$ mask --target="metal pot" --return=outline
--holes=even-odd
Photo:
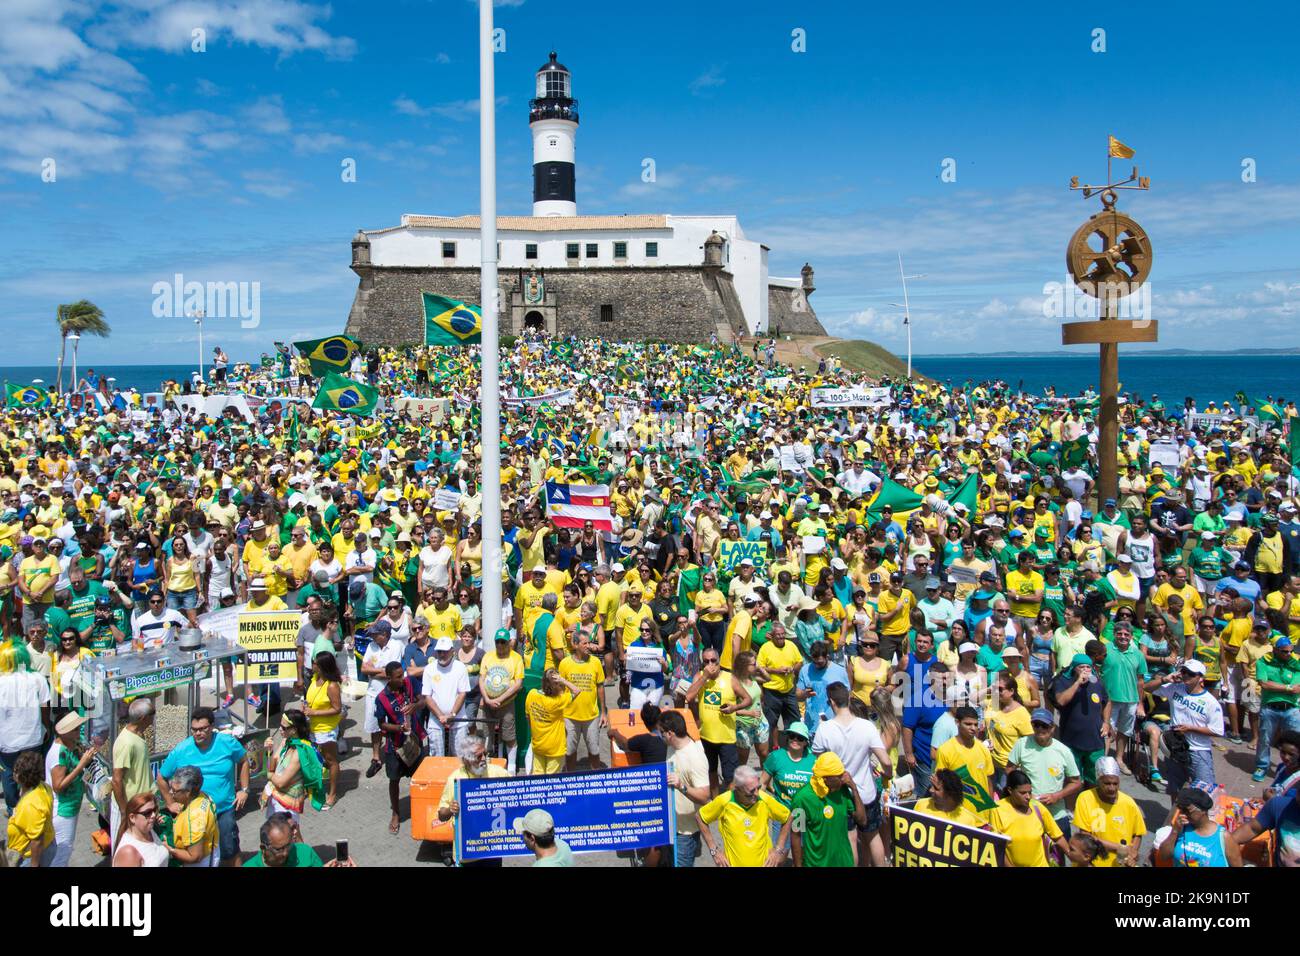
[[[179,630],[178,639],[178,648],[183,651],[193,651],[203,647],[204,636],[203,631],[198,628],[183,628]]]

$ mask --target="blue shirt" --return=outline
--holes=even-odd
[[[1256,820],[1264,830],[1276,830],[1274,866],[1279,866],[1284,839],[1295,840],[1300,832],[1300,803],[1296,799],[1296,795],[1292,790],[1270,799],[1256,816]]]
[[[1259,598],[1261,591],[1260,585],[1249,577],[1244,580],[1239,580],[1232,574],[1219,580],[1215,588],[1215,595],[1228,587],[1232,587],[1237,591],[1239,596],[1248,600],[1253,604]]]
[[[919,764],[930,766],[931,760],[932,736],[935,724],[946,712],[946,708],[941,704],[912,706],[906,705],[903,708],[902,723],[904,727],[912,730],[913,734],[912,751]]]
[[[239,764],[246,758],[244,746],[230,734],[214,732],[212,743],[205,753],[198,748],[193,737],[187,738],[173,749],[164,761],[159,774],[168,781],[177,769],[187,766],[195,766],[202,772],[203,780],[201,789],[212,801],[218,814],[233,809]]]
[[[830,662],[825,669],[820,671],[811,663],[801,669],[796,682],[796,689],[810,689],[814,694],[806,700],[804,723],[808,726],[810,740],[816,733],[816,729],[822,718],[831,716],[826,691],[827,686],[831,683],[840,682],[850,689],[852,685],[846,670],[842,665]]]

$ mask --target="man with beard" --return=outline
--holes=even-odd
[[[457,818],[460,808],[456,796],[455,781],[459,779],[476,779],[505,777],[510,775],[506,768],[492,763],[488,760],[485,738],[475,733],[467,733],[461,739],[457,747],[457,752],[462,765],[448,775],[438,808],[438,819],[443,822]],[[498,867],[502,865],[501,858],[461,863],[462,866]]]

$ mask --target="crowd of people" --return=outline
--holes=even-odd
[[[426,755],[459,757],[463,776],[601,768],[613,745],[668,767],[678,817],[675,846],[641,853],[645,864],[689,866],[707,849],[716,865],[887,866],[891,803],[1005,835],[1009,866],[1241,865],[1239,845],[1267,833],[1274,865],[1300,865],[1300,662],[1300,492],[1281,412],[1272,423],[1232,405],[1169,410],[1155,398],[1124,403],[1116,497],[1097,495],[1095,401],[1023,394],[1001,383],[869,382],[830,359],[813,371],[776,365],[772,342],[722,348],[523,338],[502,349],[501,564],[483,542],[477,348],[368,349],[350,371],[382,397],[373,417],[310,407],[311,364],[290,354],[227,368],[197,391],[240,391],[254,418],[229,407],[219,419],[175,400],[196,386],[165,383],[159,404],[125,392],[101,414],[77,415],[61,405],[7,409],[0,424],[0,754],[12,865],[67,865],[91,762],[112,756],[108,852],[114,866],[321,865],[300,831],[307,804],[324,813],[348,796],[340,782],[350,685],[365,686],[359,722],[366,778],[386,774],[393,834],[401,831],[401,786]],[[150,698],[130,702],[115,741],[94,737],[72,689],[86,659],[162,647],[211,611],[234,606],[301,612],[295,685],[237,685],[228,671],[219,698],[192,712],[189,736],[149,775]],[[1251,754],[1266,801],[1231,834],[1216,819],[1219,753]],[[216,725],[240,697],[279,721],[266,746],[266,783],[251,782],[247,751]],[[558,520],[544,499],[546,482],[607,487],[611,527]],[[1171,798],[1157,851],[1139,856],[1148,821],[1120,783],[1129,777]],[[542,810],[520,822],[538,866],[572,865],[573,856]],[[481,591],[485,574],[501,574],[503,628],[483,633]],[[250,800],[265,808],[259,853],[244,854],[236,821]],[[815,390],[867,386],[876,390],[850,407],[814,403]],[[628,737],[607,718],[611,705],[640,711],[645,732]],[[397,410],[403,396],[437,400],[421,413]],[[454,821],[459,811],[450,785],[437,815]]]

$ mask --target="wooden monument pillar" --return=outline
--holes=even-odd
[[[1153,254],[1149,237],[1137,222],[1115,209],[1118,188],[1147,188],[1150,180],[1138,177],[1136,166],[1128,182],[1137,181],[1140,185],[1110,184],[1104,187],[1079,186],[1077,177],[1071,182],[1071,189],[1083,189],[1086,198],[1099,191],[1103,208],[1075,231],[1067,247],[1067,266],[1076,285],[1083,293],[1098,299],[1100,320],[1065,323],[1062,328],[1062,345],[1099,344],[1100,353],[1099,380],[1097,505],[1109,497],[1117,497],[1118,391],[1118,349],[1121,342],[1156,342],[1158,325],[1151,319],[1136,320],[1119,318],[1118,300],[1136,292],[1150,274]]]

